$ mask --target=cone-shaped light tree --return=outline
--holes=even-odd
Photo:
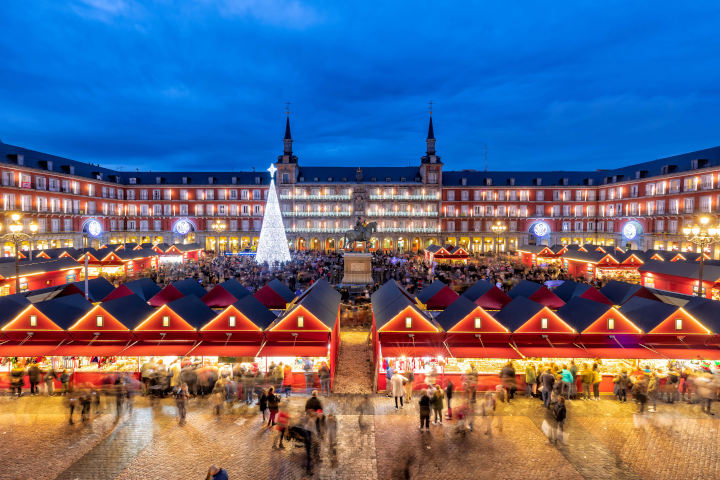
[[[275,266],[291,260],[288,244],[274,182],[274,175],[277,170],[273,164],[269,169],[271,180],[263,220],[262,226],[255,259],[257,263],[263,263],[267,262],[270,266]]]

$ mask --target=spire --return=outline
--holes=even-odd
[[[435,139],[434,134],[433,124],[432,117],[432,111],[430,114],[428,132],[427,139]]]
[[[286,125],[284,139],[286,140],[290,140],[292,139],[291,134],[289,118],[289,111],[286,120]],[[432,125],[431,128],[432,130]]]

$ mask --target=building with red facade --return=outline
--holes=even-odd
[[[342,247],[343,232],[354,226],[357,216],[376,223],[371,248],[395,251],[421,250],[430,245],[453,245],[471,252],[516,250],[523,245],[586,244],[628,246],[634,249],[685,250],[693,248],[681,234],[683,226],[699,215],[716,215],[720,210],[720,146],[609,170],[580,171],[492,172],[476,170],[446,171],[436,151],[436,141],[431,118],[426,141],[426,152],[415,166],[350,166],[322,167],[302,166],[292,149],[289,118],[286,124],[283,153],[277,160],[277,185],[284,221],[293,249],[337,250]],[[97,219],[105,229],[101,237],[90,243],[198,243],[209,250],[238,251],[252,248],[258,240],[269,181],[268,173],[244,172],[134,172],[118,171],[6,144],[0,143],[2,210],[21,213],[25,222],[37,221],[40,230],[23,248],[81,247],[83,226],[91,219]],[[218,218],[226,223],[226,230],[217,234],[210,227]],[[496,235],[490,227],[499,220],[507,229]],[[11,254],[11,244],[2,245],[3,255]]]

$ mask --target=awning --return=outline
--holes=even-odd
[[[573,346],[562,345],[558,345],[554,347],[518,346],[519,351],[526,357],[539,358],[594,358],[587,350]]]
[[[290,344],[286,345],[267,345],[263,347],[258,356],[265,357],[327,357],[329,350],[327,344],[321,345],[295,345]],[[259,345],[258,347],[252,355],[255,355],[260,349]]]
[[[257,354],[261,347],[261,344],[255,345],[209,345],[203,344],[192,350],[191,355],[198,356],[216,356],[239,357],[253,357]]]
[[[661,347],[657,348],[653,347],[655,350],[669,359],[686,360],[720,360],[720,349],[712,348],[683,348],[679,347],[675,348],[665,348]]]
[[[169,344],[137,344],[130,347],[123,351],[120,355],[123,356],[181,356],[187,354],[192,349],[194,344]],[[193,350],[192,355],[196,352]]]
[[[420,357],[449,356],[448,350],[443,346],[432,346],[420,345],[416,346],[408,345],[401,346],[385,345],[381,345],[380,351],[383,357],[397,358],[400,357]]]
[[[474,347],[456,347],[450,346],[449,348],[453,357],[462,358],[490,358],[513,359],[518,359],[522,357],[511,347],[495,346],[489,346],[483,347],[479,345]]]
[[[588,347],[589,357],[593,358],[608,359],[661,359],[665,357],[648,349],[640,347],[619,348],[621,347],[596,348]]]

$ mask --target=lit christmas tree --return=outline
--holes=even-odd
[[[274,175],[277,170],[273,164],[268,170],[271,176],[271,181],[259,240],[255,259],[257,263],[267,263],[272,266],[286,262],[291,260],[289,249],[274,182]]]

